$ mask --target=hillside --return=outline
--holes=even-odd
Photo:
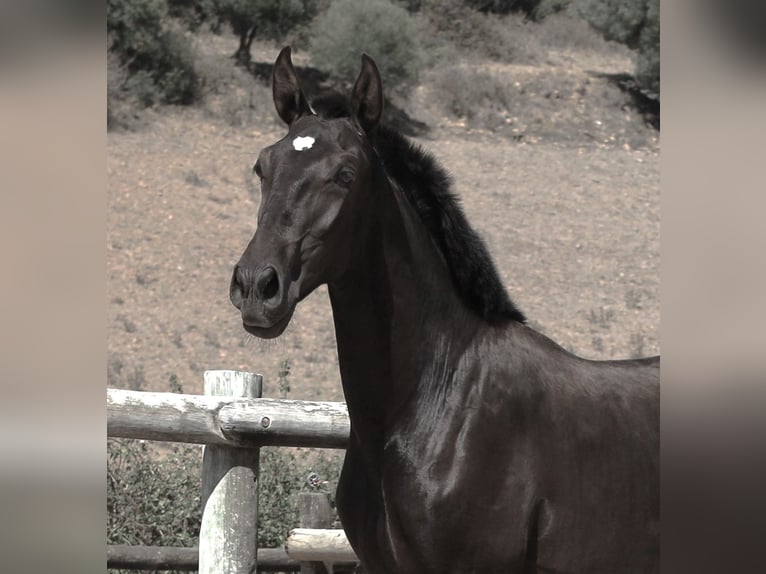
[[[602,359],[659,353],[659,136],[627,102],[627,98],[608,77],[632,71],[630,56],[622,50],[551,49],[539,64],[509,64],[466,57],[453,62],[451,70],[468,69],[470,76],[459,76],[440,67],[429,70],[409,100],[396,105],[429,128],[415,139],[450,170],[470,221],[486,239],[509,292],[535,327],[578,355]],[[202,371],[223,368],[255,371],[264,374],[265,396],[278,396],[277,377],[284,360],[291,365],[291,398],[342,400],[327,289],[321,288],[298,307],[288,331],[275,342],[257,341],[242,330],[238,313],[227,299],[231,270],[254,232],[258,195],[250,171],[259,150],[282,136],[286,130],[274,118],[266,84],[231,71],[230,90],[211,95],[203,105],[191,108],[160,108],[134,130],[108,133],[107,298],[109,385],[167,391],[174,380],[187,392],[202,393]],[[444,106],[453,76],[473,78],[475,90],[483,80],[504,86],[502,107],[479,102],[471,117],[456,115]],[[209,68],[224,67],[235,47],[235,37],[205,35],[197,42]],[[258,44],[253,51],[256,62],[273,63],[278,47]],[[297,51],[297,64],[308,65],[307,55]]]

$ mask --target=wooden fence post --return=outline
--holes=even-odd
[[[299,494],[299,524],[301,528],[311,528],[318,529],[331,528],[333,521],[333,514],[327,493],[317,492],[304,492]],[[301,562],[301,574],[333,574],[333,564],[317,562]]]
[[[236,448],[225,446],[207,445],[203,449],[202,484],[201,494],[203,513],[200,533],[199,556],[199,574],[254,574],[257,570],[257,544],[259,448]],[[262,393],[262,377],[256,374],[236,371],[205,371],[204,376],[204,395],[229,396],[249,398],[260,398]]]

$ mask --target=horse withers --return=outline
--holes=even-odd
[[[383,101],[381,79],[375,63],[366,55],[349,100],[332,93],[307,101],[285,47],[273,67],[273,95],[277,112],[289,127],[285,137],[261,151],[254,168],[262,187],[256,232],[233,271],[229,295],[249,333],[266,339],[282,334],[299,302],[321,284],[328,285],[336,333],[341,379],[351,421],[351,434],[337,493],[338,510],[349,540],[368,573],[520,573],[645,574],[659,571],[659,358],[619,361],[589,361],[573,355],[527,325],[524,316],[508,296],[482,240],[469,225],[453,193],[446,172],[425,152],[380,122]]]

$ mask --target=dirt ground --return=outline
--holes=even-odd
[[[167,392],[175,381],[188,393],[201,393],[204,369],[234,369],[264,374],[264,396],[279,396],[278,374],[284,361],[290,361],[290,398],[342,400],[331,314],[326,288],[322,287],[299,306],[285,334],[271,343],[258,340],[243,332],[238,313],[227,298],[231,270],[254,232],[258,197],[250,173],[259,149],[283,136],[285,129],[273,121],[273,112],[256,110],[252,126],[236,127],[203,107],[163,110],[140,130],[108,134],[107,281],[109,385]],[[658,134],[628,108],[602,109],[587,106],[587,98],[545,99],[546,108],[535,108],[535,93],[524,93],[507,124],[518,126],[525,116],[558,114],[557,130],[540,131],[518,141],[504,132],[475,129],[434,109],[426,82],[412,97],[407,113],[429,124],[430,132],[417,140],[450,170],[470,221],[485,238],[512,298],[530,319],[530,324],[578,355],[598,360],[658,354],[660,317],[659,288],[660,195]],[[493,64],[492,73],[508,75],[509,81],[534,84],[535,79],[564,75],[592,91],[607,89],[605,81],[592,73],[631,72],[632,62],[622,53],[609,58],[562,54],[537,67]],[[273,61],[276,48],[255,56],[261,61]],[[570,125],[572,137],[559,137]]]

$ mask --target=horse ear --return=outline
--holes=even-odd
[[[379,123],[382,112],[383,104],[382,83],[379,71],[375,63],[367,54],[362,54],[362,68],[353,88],[352,99],[352,108],[358,122],[367,133],[371,133]]]
[[[310,107],[301,89],[298,78],[291,60],[291,49],[288,45],[281,50],[273,66],[272,77],[273,97],[276,109],[281,119],[290,126],[298,118],[311,113]]]

